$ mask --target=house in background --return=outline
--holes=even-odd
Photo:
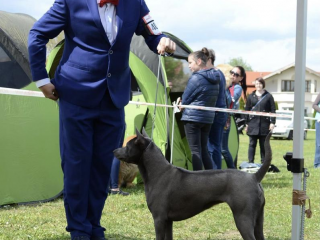
[[[294,99],[295,67],[294,63],[270,73],[266,72],[247,72],[247,83],[249,91],[246,93],[251,93],[254,89],[254,80],[258,77],[263,77],[266,83],[266,89],[274,96],[274,100],[278,102],[278,108],[281,110],[294,110]],[[320,73],[306,67],[305,80],[305,115],[313,115],[313,110],[312,105],[316,98],[319,92],[320,88]]]

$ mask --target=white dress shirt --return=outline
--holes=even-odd
[[[111,45],[112,46],[116,38],[118,29],[117,25],[116,16],[116,8],[113,4],[109,3],[108,3],[101,7],[97,5],[101,21],[102,24]],[[41,80],[35,81],[36,85],[38,88],[45,85],[50,83],[50,78],[46,78]],[[101,0],[97,0],[97,4],[99,4]]]
[[[116,8],[113,4],[109,3],[108,3],[101,7],[98,6],[99,13],[101,21],[108,38],[111,45],[113,44],[115,39],[117,35],[118,27],[117,29],[116,14]],[[97,0],[99,4],[100,1],[101,0]]]

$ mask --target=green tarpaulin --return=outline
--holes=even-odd
[[[44,98],[39,98],[23,96],[5,95],[0,94],[0,205],[18,203],[49,200],[61,194],[63,187],[62,174],[60,166],[60,162],[58,138],[58,111],[57,104]],[[31,74],[29,66],[27,46],[27,40],[30,29],[36,20],[26,14],[13,14],[0,11],[0,87],[22,89],[34,90],[38,91],[35,84],[31,83]]]

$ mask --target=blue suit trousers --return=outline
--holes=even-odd
[[[60,131],[60,150],[62,162],[61,163],[64,176],[64,202],[67,220],[67,231],[71,232],[71,237],[82,236],[104,236],[105,229],[100,225],[100,221],[105,201],[108,195],[108,186],[113,156],[113,150],[117,148],[124,128],[124,108],[116,108],[107,92],[99,105],[93,108],[87,108],[71,104],[63,99],[59,99]]]

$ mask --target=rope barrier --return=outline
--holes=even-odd
[[[294,116],[282,114],[270,113],[251,111],[240,110],[221,108],[213,107],[209,107],[190,105],[179,105],[180,108],[186,108],[202,110],[209,111],[224,112],[234,114],[240,114],[258,116],[274,117],[289,118],[291,119]],[[0,87],[0,94],[13,95],[23,96],[36,97],[43,97],[45,96],[41,92],[37,91],[23,90],[18,89],[4,88]],[[146,106],[151,106],[155,107],[155,103],[151,103],[135,101],[129,101],[129,104],[139,105]],[[175,106],[174,105],[170,105],[162,104],[157,103],[156,106],[159,107],[174,108]],[[305,119],[313,120],[317,120],[315,118],[307,117],[305,117]],[[306,129],[304,130],[308,130],[310,129]]]
[[[34,97],[44,97],[43,93],[38,91],[22,90],[18,89],[6,88],[0,87],[0,94],[9,95],[27,96]]]
[[[230,109],[211,107],[207,107],[191,105],[178,105],[179,107],[184,108],[196,109],[200,110],[213,111],[224,112],[234,114],[243,114],[247,115],[264,116],[274,117],[289,118],[291,119],[293,116],[282,114],[270,113],[260,112],[250,111],[240,110]],[[130,101],[129,104],[143,105],[146,106],[154,106],[154,103]],[[162,104],[157,104],[158,107],[163,107],[174,108],[174,106]],[[305,117],[305,119],[316,120],[315,118]]]

